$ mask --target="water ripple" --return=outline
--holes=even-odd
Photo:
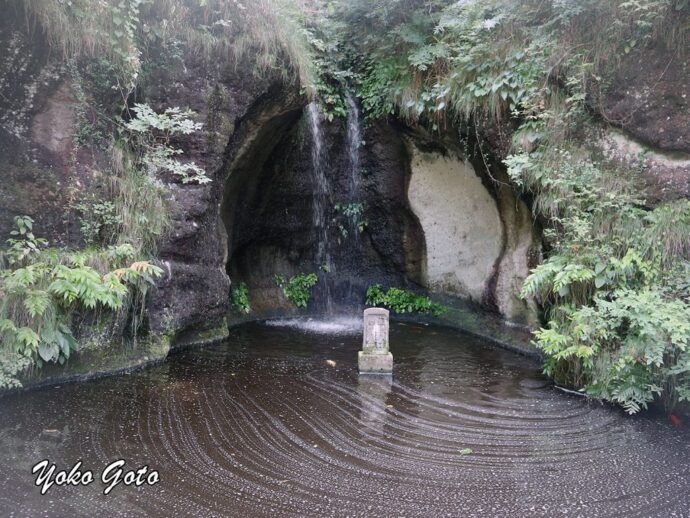
[[[105,513],[123,516],[688,516],[690,503],[690,445],[687,434],[649,418],[625,418],[619,411],[555,391],[531,361],[491,347],[454,331],[420,326],[392,326],[392,340],[396,363],[394,378],[357,376],[355,358],[360,339],[349,324],[339,331],[319,321],[263,326],[252,324],[234,330],[229,343],[176,355],[160,367],[125,377],[36,391],[0,400],[3,422],[0,426],[0,513],[4,516],[66,515],[89,516]],[[47,497],[40,497],[30,478],[30,465],[45,457],[66,469],[79,459],[96,472],[115,459],[124,458],[132,468],[147,464],[161,473],[161,484],[152,487],[118,488],[105,498],[101,486],[54,488]]]

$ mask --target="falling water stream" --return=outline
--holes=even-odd
[[[347,135],[348,147],[349,169],[350,175],[349,180],[350,195],[354,198],[358,197],[359,191],[360,146],[362,142],[359,109],[352,94],[348,94],[346,100],[348,109],[347,114]]]
[[[650,417],[625,417],[621,411],[556,391],[541,374],[539,363],[444,327],[392,324],[390,345],[395,358],[394,377],[358,376],[356,360],[362,333],[356,322],[341,321],[336,326],[330,317],[321,322],[288,320],[271,325],[249,324],[232,329],[228,342],[173,355],[162,365],[126,376],[48,388],[0,398],[0,516],[429,516],[523,517],[527,516],[648,517],[688,516],[690,505],[690,438],[687,431]],[[88,486],[54,487],[43,497],[34,483],[31,466],[44,458],[67,470],[79,460],[98,476],[107,464],[123,458],[131,470],[146,465],[160,473],[160,483],[139,488],[119,486],[105,497],[99,480]]]
[[[359,111],[355,98],[350,92],[346,97],[347,107],[347,139],[348,161],[348,196],[350,203],[361,203],[360,182],[360,149],[362,141]],[[361,252],[361,241],[359,229],[357,227],[357,221],[351,220],[350,233],[348,237],[351,237],[353,245],[350,250],[353,255],[359,255]]]
[[[312,168],[314,180],[313,215],[313,227],[317,234],[317,253],[316,257],[317,265],[323,274],[321,282],[325,304],[326,314],[333,314],[333,300],[331,286],[328,277],[334,274],[334,267],[329,246],[328,218],[331,202],[331,190],[328,178],[326,173],[327,159],[321,122],[321,117],[316,100],[308,104],[308,116],[312,141]]]
[[[340,262],[348,262],[352,271],[358,271],[362,250],[359,222],[364,215],[352,207],[362,207],[360,188],[360,148],[362,139],[359,109],[353,94],[348,94],[346,98],[347,108],[347,125],[345,149],[347,154],[345,173],[347,177],[345,185],[346,192],[340,193],[334,192],[334,179],[329,177],[335,169],[329,166],[331,158],[326,148],[322,126],[322,118],[316,102],[309,103],[308,114],[312,144],[312,165],[314,184],[313,209],[313,227],[316,233],[317,241],[316,261],[321,273],[320,283],[327,314],[334,314],[334,278],[338,278],[340,282],[348,286],[348,290],[344,293],[338,292],[339,297],[349,301],[356,300],[352,279],[346,279],[345,272],[337,272],[338,267],[333,260],[329,233],[330,217],[334,202],[341,202],[343,214],[347,221],[342,222],[345,226],[346,233],[339,244]],[[342,199],[337,195],[342,193]]]

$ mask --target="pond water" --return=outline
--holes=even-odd
[[[176,353],[163,365],[125,376],[31,391],[0,399],[0,516],[121,516],[614,516],[689,516],[690,507],[690,436],[659,419],[626,417],[617,410],[561,393],[542,377],[538,363],[450,329],[398,323],[391,326],[391,348],[395,358],[394,378],[357,376],[356,353],[362,340],[355,322],[336,323],[292,321],[276,325],[248,324],[233,329],[228,343]],[[34,483],[31,467],[44,458],[67,470],[82,459],[84,469],[93,470],[96,481],[88,486],[53,486],[44,497]],[[120,458],[133,470],[145,465],[161,474],[159,484],[134,487],[117,486],[105,497],[99,477],[104,467]]]

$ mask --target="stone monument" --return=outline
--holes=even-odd
[[[393,367],[393,357],[389,350],[389,311],[382,308],[369,308],[364,311],[363,340],[363,350],[359,352],[358,359],[359,373],[370,373],[391,374]]]

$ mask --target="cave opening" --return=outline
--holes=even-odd
[[[285,279],[314,272],[318,278],[306,313],[353,313],[363,306],[367,288],[375,284],[432,293],[447,302],[464,301],[524,325],[536,319],[536,309],[518,297],[520,287],[540,249],[529,207],[513,192],[499,167],[489,172],[486,162],[441,139],[412,130],[395,121],[377,121],[363,126],[356,111],[350,111],[347,118],[326,122],[313,104],[280,111],[264,102],[243,123],[242,141],[230,162],[220,214],[226,234],[226,272],[233,285],[246,284],[253,315],[280,316],[297,312],[276,284],[276,275]]]
[[[263,315],[283,314],[293,309],[283,296],[275,281],[275,275],[288,278],[296,275],[314,273],[319,277],[309,309],[315,313],[351,311],[363,305],[366,288],[375,283],[400,286],[420,285],[423,250],[419,225],[406,200],[407,154],[403,141],[389,128],[382,126],[375,130],[375,145],[368,149],[352,140],[360,138],[352,128],[351,120],[338,120],[327,124],[311,105],[277,114],[270,113],[265,107],[257,110],[246,124],[257,128],[244,137],[246,141],[230,164],[221,210],[227,243],[226,271],[233,284],[243,283],[247,285],[253,312]],[[356,162],[352,157],[355,144],[359,148]],[[353,190],[353,173],[357,174],[357,188]]]

